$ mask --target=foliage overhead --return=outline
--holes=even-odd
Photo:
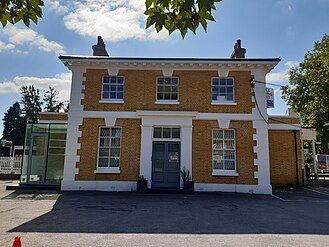
[[[207,30],[208,21],[216,21],[212,15],[212,10],[216,10],[215,4],[222,0],[145,0],[146,10],[144,14],[147,16],[146,29],[153,25],[158,33],[164,28],[168,30],[170,34],[176,30],[179,30],[183,38],[184,38],[188,30],[190,30],[195,34],[200,24],[206,32]]]
[[[44,101],[45,105],[44,110],[48,112],[58,112],[63,109],[64,109],[64,102],[60,101],[59,102],[58,95],[59,94],[54,88],[54,87],[49,86],[49,88],[44,94]]]
[[[14,24],[19,22],[22,20],[27,27],[29,27],[32,20],[36,25],[38,22],[38,18],[42,18],[42,6],[44,6],[44,2],[41,0],[0,0],[0,21],[4,27],[9,23]]]
[[[321,145],[318,152],[329,153],[328,147],[329,139],[329,35],[325,35],[321,41],[315,42],[313,49],[305,54],[304,61],[299,64],[299,66],[292,68],[289,74],[289,85],[283,87],[283,98],[294,111],[300,114],[303,125],[316,128]]]
[[[40,100],[40,92],[37,88],[36,90],[33,85],[29,85],[31,86],[25,86],[21,87],[21,103],[23,107],[22,109],[28,122],[35,123],[37,123],[39,118],[39,114],[41,111],[42,102]]]

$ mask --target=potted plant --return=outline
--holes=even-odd
[[[148,188],[147,187],[147,181],[144,177],[142,174],[141,177],[140,175],[137,181],[137,192],[140,193],[146,193]]]
[[[183,191],[188,194],[193,194],[194,192],[194,183],[191,179],[191,175],[189,170],[188,170],[184,167],[182,171],[181,169],[181,176],[184,184],[183,187]]]

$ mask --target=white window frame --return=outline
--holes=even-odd
[[[180,141],[181,139],[182,131],[180,126],[153,126],[152,133],[152,137],[153,141]],[[154,132],[155,128],[162,128],[162,132],[164,128],[168,128],[172,129],[176,128],[180,130],[180,138],[172,138],[172,131],[171,129],[171,134],[170,138],[162,138],[164,137],[158,138],[154,137]]]
[[[211,104],[214,105],[237,105],[236,101],[235,100],[235,78],[233,77],[212,77],[211,80]],[[233,100],[213,100],[213,81],[215,79],[219,79],[217,80],[223,79],[227,80],[228,79],[232,79],[233,81]],[[220,91],[220,85],[216,85],[219,89]],[[224,86],[227,87],[227,86],[228,85]]]
[[[122,127],[117,126],[111,127],[105,126],[100,126],[102,127],[99,127],[98,136],[98,140],[97,159],[97,163],[96,170],[93,172],[96,173],[120,173],[121,162],[122,146]],[[111,129],[109,138],[111,138],[112,129],[115,128],[120,129],[120,142],[119,146],[120,150],[119,157],[119,166],[117,167],[109,167],[111,166],[105,167],[99,167],[99,161],[100,145],[101,133],[101,129]],[[111,147],[111,143],[110,141],[109,151],[109,155],[108,158],[110,162],[110,153]],[[118,148],[117,146],[116,148]]]
[[[179,104],[179,95],[180,91],[179,93],[180,84],[179,77],[175,76],[159,76],[157,77],[156,78],[156,99],[155,104]],[[177,78],[178,81],[177,86],[177,100],[173,100],[159,99],[157,98],[158,94],[158,79],[160,78]]]
[[[236,140],[236,133],[235,129],[225,129],[215,128],[217,129],[212,129],[212,140],[211,144],[212,154],[212,175],[215,176],[239,176],[239,174],[237,172],[237,159]],[[231,131],[233,131],[234,135],[234,157],[235,169],[233,170],[219,169],[215,169],[214,166],[214,149],[213,145],[214,141],[214,132],[219,130],[223,132],[223,146],[224,148],[224,143],[225,139],[224,136],[225,136],[224,132],[228,130]],[[222,150],[226,150],[226,149],[223,148]],[[232,150],[233,149],[228,149],[228,150]]]
[[[99,103],[124,103],[125,91],[125,77],[123,76],[115,76],[107,75],[103,75],[102,78],[101,95],[101,101],[100,99]],[[103,94],[104,90],[103,91],[104,85],[104,78],[106,77],[110,77],[108,78],[114,77],[119,78],[119,77],[123,79],[123,85],[122,83],[123,89],[123,95],[122,99],[115,99],[107,98],[103,98]],[[109,88],[111,86],[110,82],[109,84]],[[110,90],[109,92],[109,98],[110,96]]]

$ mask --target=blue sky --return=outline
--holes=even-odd
[[[37,25],[33,25],[29,29],[20,24],[0,29],[0,119],[4,113],[14,102],[19,100],[19,86],[33,83],[37,87],[44,91],[50,84],[60,91],[61,99],[68,99],[70,74],[57,58],[59,53],[68,54],[82,54],[91,55],[91,45],[95,43],[97,35],[102,35],[106,42],[108,51],[111,56],[175,57],[229,57],[236,39],[242,39],[243,47],[247,48],[247,57],[281,57],[282,61],[268,77],[268,81],[280,84],[287,84],[287,72],[289,68],[302,60],[306,51],[312,48],[313,42],[320,39],[325,33],[329,34],[329,0],[224,0],[217,5],[217,9],[214,13],[216,22],[209,24],[207,33],[200,29],[196,36],[190,32],[183,41],[179,35],[174,35],[170,37],[164,32],[157,34],[152,29],[144,30],[145,18],[143,14],[144,0],[98,0],[73,1],[45,0],[44,17]],[[268,111],[272,114],[284,114],[287,105],[280,99],[280,91],[276,89],[275,100],[275,108]],[[0,124],[0,137],[2,132],[2,124]]]

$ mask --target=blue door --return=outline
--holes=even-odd
[[[152,188],[173,188],[180,189],[180,142],[162,142],[155,141],[153,144],[152,167]]]

